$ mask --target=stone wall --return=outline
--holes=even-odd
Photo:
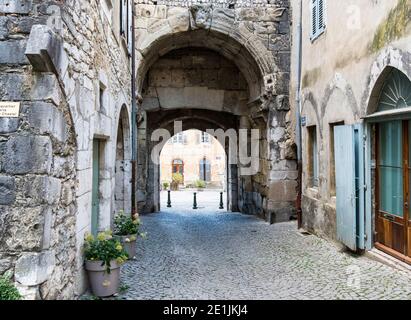
[[[19,118],[0,118],[0,274],[10,271],[20,291],[29,299],[70,299],[82,293],[87,285],[84,276],[82,250],[84,235],[91,227],[92,154],[93,139],[98,138],[103,148],[101,153],[99,194],[100,202],[99,230],[109,229],[115,209],[114,201],[117,134],[121,109],[123,126],[129,128],[130,83],[130,62],[126,41],[120,38],[117,1],[112,7],[103,8],[99,1],[35,1],[0,2],[0,101],[21,101],[21,113]],[[130,181],[130,144],[125,142],[124,159],[124,181]],[[124,204],[130,204],[130,183],[125,185]]]
[[[269,8],[274,7],[283,6],[288,4],[287,0],[173,0],[160,0],[156,1],[148,0],[136,0],[135,2],[139,4],[164,5],[168,6],[183,7],[188,7],[193,5],[197,5],[212,4],[213,6],[233,9],[236,8],[250,8],[248,7],[257,8]]]

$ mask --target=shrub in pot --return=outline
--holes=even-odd
[[[136,254],[136,243],[138,236],[145,238],[146,234],[139,231],[140,225],[141,227],[141,222],[139,218],[134,219],[129,215],[125,215],[124,211],[120,211],[114,218],[114,232],[115,236],[121,243],[124,248],[125,252],[127,253],[129,258],[134,258]]]
[[[179,190],[179,186],[183,184],[184,183],[184,179],[182,174],[180,173],[175,173],[172,175],[171,190],[173,191],[177,191]]]
[[[196,182],[196,186],[198,190],[198,191],[202,191],[207,188],[205,187],[207,186],[205,181],[203,180],[197,180]]]
[[[88,273],[91,290],[96,297],[108,297],[118,293],[120,281],[120,267],[128,258],[127,254],[119,241],[113,238],[111,230],[106,232],[99,233],[97,237],[87,234],[85,240],[85,267]]]

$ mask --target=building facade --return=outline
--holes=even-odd
[[[183,185],[186,187],[196,187],[197,181],[204,181],[208,188],[212,188],[225,189],[226,183],[226,162],[227,158],[224,149],[218,140],[205,132],[197,130],[189,130],[175,135],[164,147],[160,156],[161,169],[160,174],[160,180],[162,184],[166,183],[171,184],[174,173],[180,173],[183,178]]]
[[[130,67],[131,19],[131,3],[120,1],[15,1],[0,1],[0,100],[6,105],[14,102],[19,104],[19,112],[11,117],[2,115],[0,124],[0,275],[7,271],[14,274],[15,283],[25,297],[31,299],[68,299],[82,294],[88,285],[84,277],[82,249],[84,234],[110,228],[113,214],[119,209],[130,210],[130,132],[131,74]]]
[[[338,1],[303,1],[301,20],[299,16],[299,9],[295,10],[293,38],[298,39],[300,34],[298,26],[301,21],[301,49],[298,42],[293,42],[292,77],[292,95],[298,94],[299,82],[301,86],[300,106],[296,95],[291,99],[293,106],[301,109],[303,174],[302,189],[302,222],[304,228],[323,237],[339,241],[354,250],[368,250],[375,247],[403,261],[410,262],[411,250],[411,240],[409,202],[409,136],[411,69],[410,23],[411,1],[405,0],[376,2],[364,0],[339,2]],[[292,1],[293,8],[299,8],[299,1]],[[299,80],[299,67],[302,75]]]

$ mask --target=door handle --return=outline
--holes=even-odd
[[[388,214],[384,214],[384,218],[392,222],[396,221],[395,220],[395,217],[392,216]]]

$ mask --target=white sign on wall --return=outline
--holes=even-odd
[[[19,117],[20,109],[20,102],[0,102],[0,118],[14,118]]]

